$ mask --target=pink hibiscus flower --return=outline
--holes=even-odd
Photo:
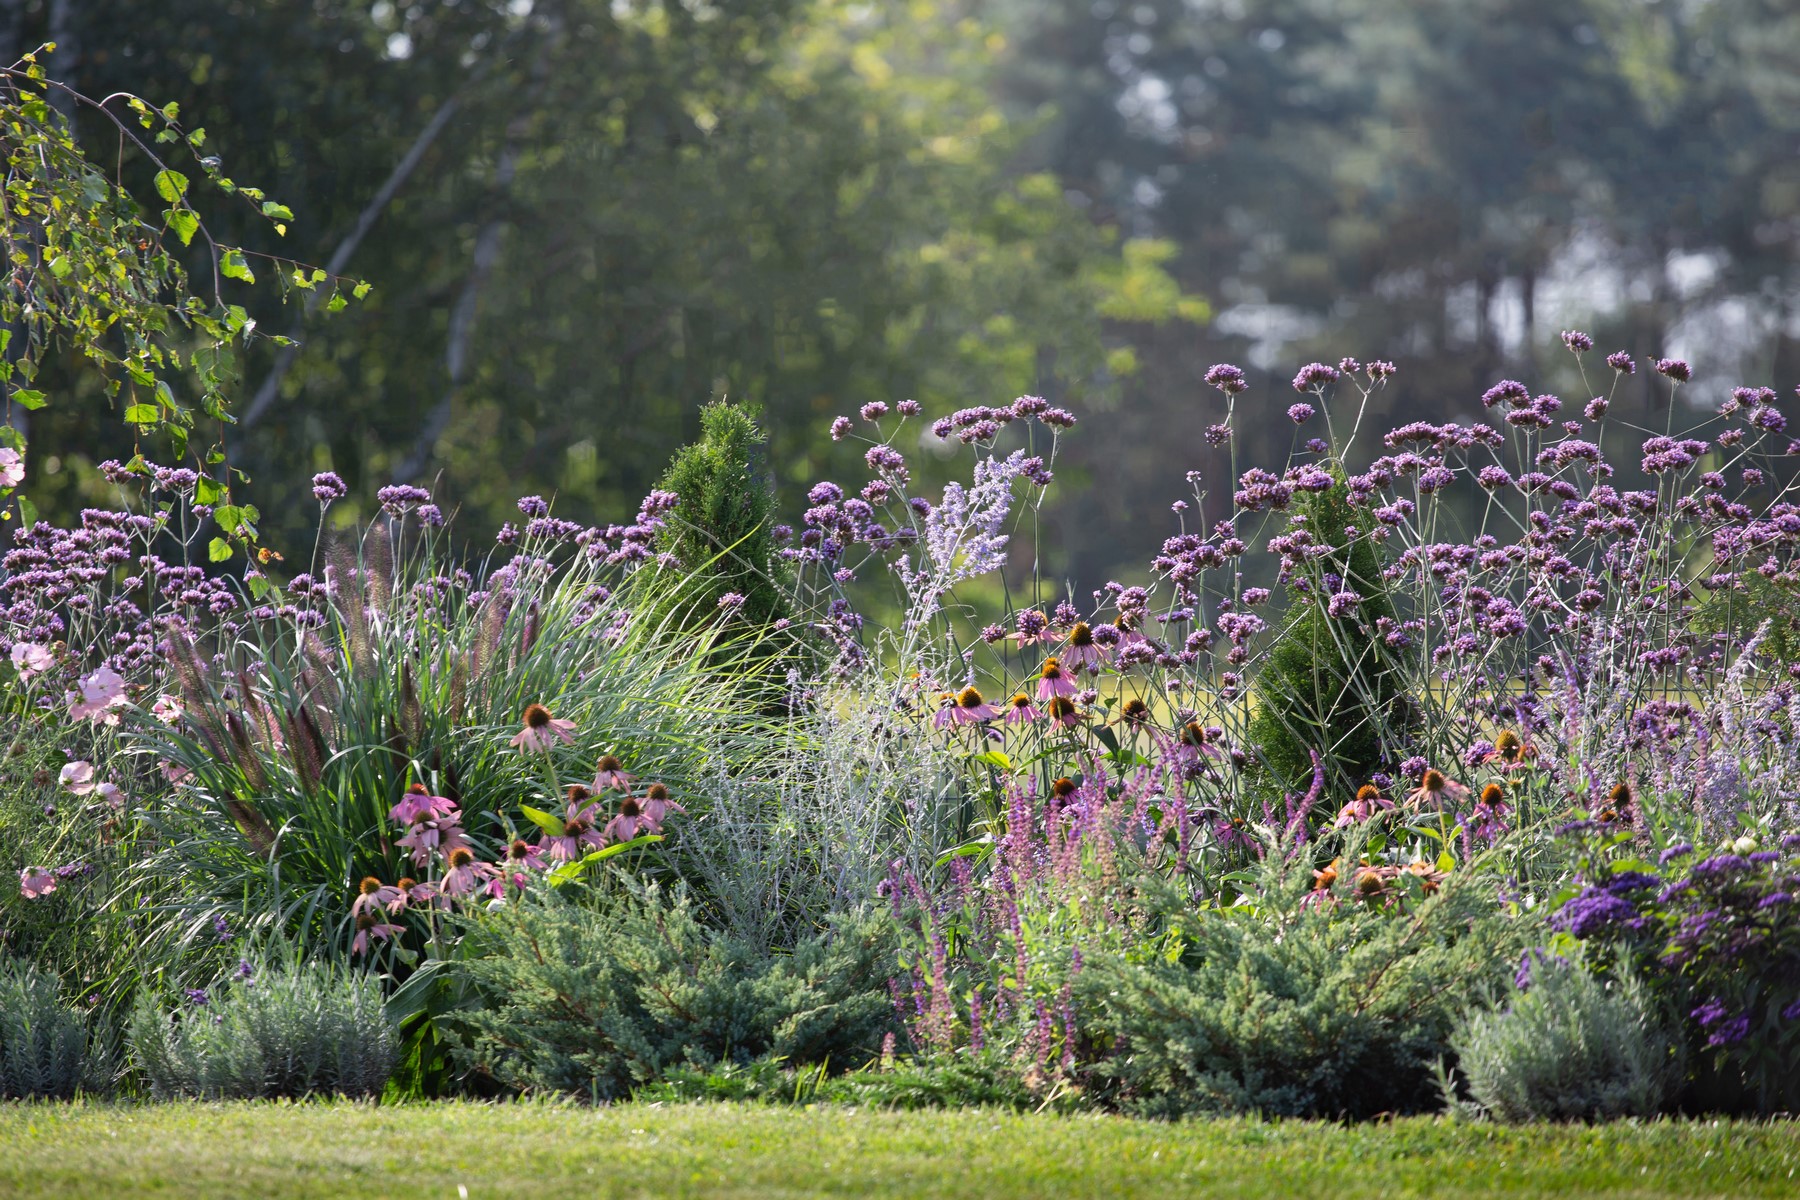
[[[54,657],[50,649],[42,644],[31,642],[19,642],[14,644],[11,653],[11,660],[21,679],[28,681],[34,676],[49,670],[54,662]]]
[[[118,709],[127,704],[125,679],[109,667],[103,666],[94,672],[79,679],[78,691],[68,693],[69,715],[72,720],[88,719],[108,725],[117,725],[119,721]]]

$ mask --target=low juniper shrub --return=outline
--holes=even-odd
[[[130,1050],[155,1096],[239,1099],[336,1095],[359,1097],[380,1094],[398,1057],[396,1032],[384,1009],[381,983],[370,974],[317,962],[257,967],[245,960],[231,977],[208,989],[187,989],[174,1013],[150,997],[141,998],[131,1015],[128,1031]]]
[[[1580,961],[1534,950],[1523,957],[1518,980],[1525,988],[1504,1007],[1474,1010],[1460,1022],[1451,1040],[1459,1070],[1475,1103],[1488,1114],[1505,1121],[1558,1120],[1597,1120],[1652,1116],[1664,1110],[1679,1089],[1683,1075],[1683,1048],[1664,1025],[1662,1007],[1630,966],[1602,976]]]
[[[879,922],[841,917],[827,933],[803,941],[787,954],[770,954],[702,925],[685,891],[645,885],[587,904],[548,894],[527,897],[484,921],[467,969],[486,1004],[459,1015],[468,1041],[463,1060],[474,1073],[521,1092],[560,1093],[597,1100],[621,1098],[678,1067],[707,1070],[722,1062],[742,1065],[767,1056],[793,1066],[855,1067],[873,1059],[895,1022],[885,987],[893,956],[891,936]]]

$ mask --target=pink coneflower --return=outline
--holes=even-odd
[[[1042,718],[1043,714],[1035,705],[1030,696],[1022,692],[1015,695],[1009,703],[1002,719],[1005,724],[1025,724],[1034,723]]]
[[[1117,647],[1122,649],[1147,643],[1148,639],[1138,631],[1136,620],[1121,615],[1113,620],[1113,626],[1118,632]]]
[[[516,839],[510,843],[506,855],[505,865],[508,870],[514,871],[547,869],[548,864],[542,853],[542,847],[528,843],[521,839]]]
[[[628,792],[635,780],[634,776],[625,771],[621,760],[616,756],[609,754],[601,757],[596,764],[596,773],[591,789],[596,792],[611,789]]]
[[[85,795],[95,789],[95,770],[91,763],[84,760],[74,760],[65,765],[59,773],[59,785],[76,795]]]
[[[602,835],[606,841],[629,842],[643,832],[655,829],[646,818],[642,805],[636,798],[628,795],[621,802],[618,812],[607,824]]]
[[[449,868],[442,879],[440,885],[443,892],[451,896],[462,896],[473,892],[481,882],[494,877],[498,873],[493,866],[476,860],[472,851],[466,847],[459,847],[449,853],[446,860]]]
[[[527,751],[549,752],[558,740],[568,743],[574,742],[573,732],[576,727],[572,721],[554,718],[548,709],[540,704],[534,703],[527,706],[522,715],[523,728],[510,742],[511,746]]]
[[[446,855],[469,845],[468,838],[455,815],[445,818],[427,818],[415,823],[405,835],[397,840],[397,844],[410,850],[415,864],[424,866],[436,852]]]
[[[457,807],[453,800],[430,794],[423,784],[414,783],[408,786],[402,798],[389,812],[390,821],[409,826],[428,819],[443,819],[456,820]]]
[[[395,887],[401,894],[400,899],[390,906],[390,913],[396,913],[409,906],[416,907],[431,906],[448,907],[448,898],[441,895],[439,889],[431,883],[416,881],[408,877],[403,877],[397,880]]]
[[[1335,828],[1341,828],[1368,820],[1381,810],[1392,810],[1395,806],[1391,800],[1381,795],[1380,790],[1372,785],[1363,785],[1352,800],[1342,807],[1333,823]]]
[[[1085,669],[1091,673],[1096,672],[1106,657],[1106,649],[1096,642],[1091,627],[1085,622],[1076,622],[1068,635],[1067,643],[1060,652],[1062,660],[1072,671],[1078,672]]]
[[[102,666],[94,672],[79,679],[77,691],[68,692],[69,715],[72,720],[87,719],[115,727],[119,722],[118,709],[127,704],[125,679],[108,666]]]
[[[1076,688],[1068,673],[1064,671],[1058,659],[1054,656],[1046,659],[1041,668],[1037,690],[1037,699],[1041,701],[1057,697],[1069,697],[1074,695]]]
[[[1197,721],[1190,721],[1184,724],[1178,741],[1185,753],[1217,757],[1222,757],[1222,752],[1214,742],[1212,731]]]
[[[1506,771],[1527,769],[1533,766],[1538,753],[1536,747],[1523,740],[1513,730],[1502,730],[1496,738],[1493,751],[1483,757],[1483,763],[1496,764]]]
[[[672,811],[686,814],[685,808],[673,800],[667,787],[661,783],[651,783],[640,803],[643,818],[652,830],[659,830],[667,814]]]
[[[44,645],[32,642],[19,642],[14,644],[11,653],[11,660],[22,681],[28,681],[34,676],[48,671],[54,663],[54,657],[50,649]]]
[[[1122,724],[1134,729],[1142,729],[1148,722],[1151,715],[1149,707],[1141,698],[1132,697],[1122,705],[1117,716],[1110,724]]]
[[[393,936],[404,932],[404,926],[382,923],[373,915],[364,914],[356,918],[355,925],[356,929],[352,949],[353,955],[360,955],[367,950],[370,938],[385,941]]]
[[[591,793],[585,788],[573,784],[568,790],[566,810],[563,823],[563,832],[559,835],[546,834],[537,847],[540,851],[547,850],[552,861],[559,862],[572,861],[582,856],[586,849],[599,849],[605,845],[605,837],[595,826],[598,805],[590,802]]]
[[[1001,711],[996,705],[986,702],[979,690],[971,686],[965,688],[954,697],[954,702],[940,710],[934,719],[934,725],[941,728],[950,725],[971,724],[999,718]]]
[[[20,871],[20,892],[25,899],[36,899],[56,891],[56,876],[53,872],[37,867],[26,867]]]
[[[360,916],[366,913],[378,913],[382,910],[396,912],[405,907],[407,897],[398,887],[383,884],[375,876],[364,877],[359,885],[358,893],[351,906],[352,916]]]
[[[1067,728],[1073,728],[1079,725],[1082,719],[1081,714],[1074,702],[1065,696],[1054,696],[1046,707],[1046,715],[1052,723]]]
[[[1468,799],[1469,789],[1463,785],[1450,780],[1435,769],[1428,768],[1422,773],[1420,785],[1407,794],[1406,801],[1409,806],[1427,806],[1442,809],[1448,804],[1459,804]]]

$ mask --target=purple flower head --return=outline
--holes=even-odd
[[[1523,384],[1515,380],[1505,379],[1495,384],[1482,395],[1481,400],[1483,406],[1492,409],[1504,403],[1516,408],[1523,408],[1531,402],[1530,390]]]
[[[1666,358],[1660,358],[1655,361],[1654,367],[1657,372],[1677,382],[1688,382],[1691,378],[1691,368],[1685,360]]]
[[[1220,363],[1209,368],[1204,377],[1204,382],[1228,395],[1234,395],[1247,389],[1249,385],[1243,371],[1234,365]]]
[[[1619,351],[1607,356],[1606,362],[1609,367],[1622,374],[1629,375],[1635,374],[1636,364],[1628,352],[1624,351]]]
[[[418,509],[417,515],[422,525],[432,528],[442,528],[446,523],[446,519],[438,505],[432,504],[424,504]]]
[[[732,613],[742,609],[746,602],[746,598],[742,593],[734,592],[726,592],[720,596],[717,602],[717,606],[721,612]]]
[[[1334,368],[1318,362],[1313,362],[1303,367],[1293,379],[1292,386],[1297,391],[1321,390],[1325,386],[1338,380],[1341,374]]]
[[[1608,408],[1608,402],[1606,398],[1597,396],[1589,401],[1584,410],[1585,416],[1591,420],[1599,420],[1606,415]]]
[[[314,475],[312,481],[312,493],[321,505],[328,505],[347,494],[347,487],[341,478],[334,472],[323,472]]]
[[[1592,337],[1584,332],[1573,330],[1566,330],[1561,333],[1561,339],[1563,343],[1570,351],[1579,354],[1593,349],[1594,343]]]
[[[904,417],[914,416],[920,414],[921,408],[916,400],[907,399],[899,402],[896,407],[898,414]]]
[[[1302,402],[1290,406],[1287,411],[1288,418],[1296,424],[1303,423],[1315,415],[1316,411],[1312,405]]]
[[[859,411],[861,418],[866,422],[874,423],[879,421],[881,417],[888,413],[889,407],[885,402],[873,401],[863,405]]]
[[[841,440],[851,432],[853,427],[851,420],[843,416],[837,416],[830,425],[830,435],[833,441]]]
[[[538,518],[547,516],[549,509],[547,502],[540,496],[536,495],[520,497],[517,503],[517,508],[525,516],[529,518]]]
[[[377,493],[377,499],[385,511],[396,517],[403,516],[412,509],[431,500],[430,494],[426,489],[411,485],[399,484],[381,488]]]
[[[1204,437],[1208,444],[1216,447],[1225,444],[1230,438],[1231,434],[1230,427],[1222,422],[1208,426],[1204,432]]]

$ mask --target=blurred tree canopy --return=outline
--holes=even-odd
[[[279,252],[374,284],[366,303],[341,313],[252,305],[266,332],[296,335],[298,350],[256,341],[245,358],[230,453],[251,474],[269,539],[301,538],[314,513],[304,487],[312,470],[337,469],[364,501],[385,482],[436,482],[443,499],[497,524],[519,492],[555,493],[560,514],[600,520],[628,510],[720,396],[760,405],[777,478],[794,482],[840,467],[823,426],[869,400],[919,399],[933,412],[1036,392],[1103,412],[1072,440],[1045,527],[1052,567],[1089,586],[1136,569],[1166,529],[1152,516],[1196,466],[1220,494],[1228,463],[1200,437],[1215,411],[1200,374],[1221,358],[1251,367],[1256,397],[1285,409],[1292,369],[1309,358],[1388,357],[1401,365],[1375,418],[1473,416],[1479,392],[1501,374],[1575,387],[1554,333],[1576,324],[1610,349],[1691,357],[1700,380],[1683,395],[1800,375],[1800,11],[1778,0],[442,0],[160,0],[0,0],[9,57],[54,36],[50,70],[93,96],[120,89],[179,104],[233,174],[254,180],[295,213]],[[99,485],[87,463],[117,450],[98,402],[35,413],[32,479],[39,509],[64,512]],[[272,253],[278,239],[250,213],[207,212],[223,240]],[[1249,458],[1268,457],[1294,431],[1276,420],[1242,422]],[[91,388],[74,370],[46,364],[38,387]],[[108,153],[104,128],[82,126],[92,154]]]
[[[303,537],[311,524],[310,472],[337,469],[365,502],[388,481],[435,482],[443,500],[497,525],[521,491],[555,493],[561,515],[599,520],[628,511],[697,428],[702,404],[728,394],[763,406],[777,473],[800,480],[816,474],[829,418],[874,398],[916,398],[933,409],[1006,399],[1041,386],[1102,394],[1131,363],[1129,348],[1102,328],[1103,312],[1130,321],[1196,321],[1207,312],[1161,269],[1171,249],[1124,242],[1071,207],[1053,178],[1008,170],[1021,129],[1002,115],[984,86],[1001,38],[945,4],[853,5],[827,0],[726,0],[718,4],[569,0],[393,4],[58,0],[14,6],[15,45],[63,30],[51,67],[92,95],[127,86],[203,121],[228,168],[259,180],[295,213],[283,251],[372,282],[366,303],[334,317],[313,310],[292,330],[298,350],[259,342],[248,357],[232,435],[234,462],[253,476],[268,539]],[[62,462],[40,490],[39,508],[79,504],[107,438],[90,414],[62,405],[33,429],[33,453]],[[226,234],[257,247],[270,235],[222,216]],[[299,315],[269,306],[271,326]]]

